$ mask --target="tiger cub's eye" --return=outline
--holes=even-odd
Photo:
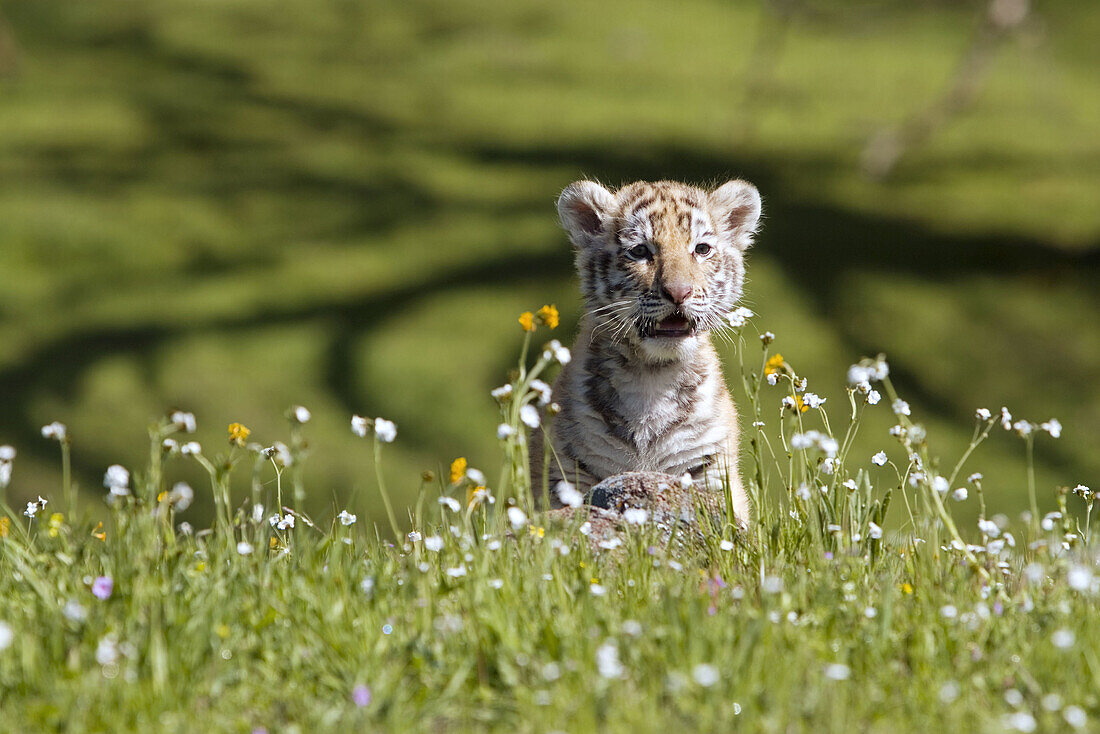
[[[706,256],[710,254],[713,248],[710,244],[704,243],[698,243],[695,248],[695,254],[701,256]]]
[[[627,252],[628,256],[636,260],[648,259],[650,253],[648,247],[642,243],[631,248]]]

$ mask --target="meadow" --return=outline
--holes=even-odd
[[[521,455],[540,391],[531,382],[569,358],[544,327],[524,334],[523,358],[497,397],[504,471],[497,482],[458,456],[444,475],[426,475],[396,541],[338,504],[316,514],[303,511],[302,467],[313,414],[301,405],[289,409],[283,443],[254,444],[248,426],[232,423],[218,443],[194,442],[195,417],[179,410],[149,427],[148,461],[142,469],[112,465],[102,481],[110,517],[96,522],[69,486],[14,510],[4,502],[0,531],[0,731],[320,732],[325,731],[860,731],[1094,731],[1100,711],[1095,605],[1100,582],[1089,522],[1095,495],[1083,484],[1053,493],[1057,511],[1008,516],[984,490],[982,445],[991,434],[1009,434],[1028,459],[1036,442],[1057,441],[1062,427],[979,408],[960,460],[947,464],[931,454],[925,425],[892,384],[890,364],[875,356],[851,365],[842,404],[821,403],[792,364],[769,349],[770,337],[751,320],[731,330],[740,356],[741,405],[752,422],[745,474],[757,521],[743,533],[722,517],[698,516],[708,532],[687,535],[636,508],[612,538],[591,542],[583,508],[556,518],[540,513]],[[346,430],[360,443],[356,458],[378,470],[368,500],[398,524],[380,467],[403,434],[382,416],[349,416]],[[876,411],[895,426],[871,437],[881,450],[872,456],[854,448],[853,438]],[[195,495],[207,494],[215,510],[210,528],[189,522]],[[67,464],[71,438],[57,422],[41,430]],[[0,446],[0,485],[17,476],[18,450]],[[199,465],[209,479],[195,488],[177,479],[185,463]],[[232,495],[232,473],[249,478],[248,496]],[[954,509],[969,505],[979,520],[963,524]],[[898,515],[895,531],[884,531],[886,514]],[[552,410],[536,408],[537,420],[552,420]]]

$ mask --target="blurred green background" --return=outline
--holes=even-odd
[[[757,183],[765,199],[766,222],[750,261],[747,302],[778,337],[776,346],[841,417],[845,368],[862,355],[888,354],[898,386],[946,459],[954,461],[966,444],[975,407],[1007,405],[1019,417],[1062,420],[1064,437],[1038,441],[1039,488],[1046,506],[1054,484],[1100,484],[1100,54],[1100,5],[1086,2],[746,2],[534,1],[188,0],[76,3],[65,0],[0,1],[0,442],[18,447],[12,501],[37,493],[60,498],[57,447],[38,436],[42,423],[63,420],[73,433],[75,470],[91,498],[108,463],[144,464],[147,422],[172,406],[197,413],[200,442],[222,450],[226,424],[241,420],[264,443],[287,438],[284,410],[299,402],[313,410],[306,478],[318,507],[360,490],[355,510],[378,518],[367,446],[347,430],[352,412],[393,419],[400,430],[385,467],[393,490],[411,497],[423,469],[438,469],[460,454],[487,471],[497,468],[496,411],[487,391],[502,382],[522,343],[515,314],[551,301],[560,305],[566,342],[580,315],[569,247],[555,220],[554,198],[571,180],[594,176],[609,184],[664,177],[708,184],[740,175]],[[1005,511],[1025,506],[1022,441],[999,432],[971,465],[985,472],[990,501]],[[893,422],[882,405],[861,435],[858,453],[899,452],[884,431]],[[200,479],[181,464],[172,473]]]

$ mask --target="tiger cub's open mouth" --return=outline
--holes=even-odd
[[[651,337],[682,338],[694,335],[696,331],[695,326],[687,317],[679,313],[673,313],[661,320],[649,326],[647,336]]]

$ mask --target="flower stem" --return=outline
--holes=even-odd
[[[374,463],[377,482],[391,528],[394,534],[395,542],[399,543],[402,537],[386,487],[381,469],[381,442],[376,435],[374,438]]]

